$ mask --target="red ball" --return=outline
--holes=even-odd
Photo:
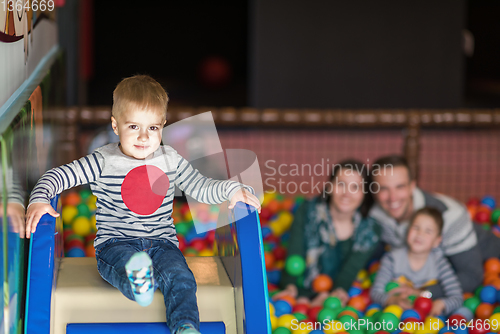
[[[199,252],[206,248],[207,246],[205,240],[201,239],[196,239],[191,242],[190,247],[191,247],[195,249]]]
[[[423,319],[427,316],[432,308],[432,301],[431,299],[420,296],[421,297],[416,298],[413,306],[416,311],[423,316]]]
[[[297,304],[293,307],[292,312],[293,313],[294,313],[298,312],[303,314],[306,315],[308,314],[309,306],[306,304]]]
[[[77,248],[81,248],[83,251],[85,248],[84,243],[79,239],[73,239],[66,244],[66,249],[69,249],[77,247]]]
[[[179,235],[177,235],[177,238],[179,242],[179,249],[182,253],[186,247],[186,245],[185,238],[183,236]]]
[[[474,197],[472,198],[471,198],[467,201],[466,206],[478,206],[480,204],[480,200],[478,198]]]
[[[488,212],[482,211],[478,211],[475,216],[473,220],[479,223],[488,223],[490,220],[490,215]]]
[[[265,207],[261,208],[261,213],[259,215],[261,222],[261,224],[268,221],[272,215],[271,211],[267,208],[263,208]]]
[[[466,323],[466,318],[462,316],[459,314],[453,314],[448,318],[448,322],[450,325],[450,327],[455,327],[453,328],[459,327],[462,323]]]
[[[214,243],[215,237],[215,230],[212,230],[208,232],[205,239],[208,245],[212,245]]]
[[[286,248],[282,246],[277,246],[273,251],[274,256],[276,260],[284,260],[286,257],[287,252]]]
[[[473,326],[468,327],[469,329],[469,334],[485,334],[489,332],[489,330],[490,326],[486,325],[489,323],[485,323],[484,320],[479,319],[475,319],[473,325]]]
[[[317,317],[319,313],[323,308],[322,306],[314,306],[309,309],[307,315],[310,319],[310,320],[315,321],[317,320]]]

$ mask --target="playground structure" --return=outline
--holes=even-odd
[[[62,258],[62,221],[46,214],[39,223],[36,233],[32,235],[29,262],[27,300],[25,323],[26,333],[33,334],[52,333],[56,334],[89,332],[96,333],[132,333],[137,330],[152,333],[168,333],[165,321],[165,308],[161,292],[157,291],[152,304],[145,308],[128,299],[99,276],[95,258]],[[197,295],[202,333],[211,334],[271,333],[261,232],[257,213],[251,207],[239,202],[231,214],[232,223],[215,230],[219,257],[188,257],[187,262],[195,277],[198,287]],[[56,209],[57,198],[51,202]]]

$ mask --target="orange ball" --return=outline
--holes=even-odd
[[[86,257],[95,257],[95,249],[92,242],[85,247],[85,253]]]
[[[496,278],[489,283],[491,284],[487,284],[485,285],[490,285],[494,287],[495,287],[496,290],[500,290],[500,278]]]
[[[474,219],[475,215],[476,217],[477,211],[477,206],[471,206],[467,207],[467,209],[469,213],[470,219]]]
[[[484,264],[484,270],[487,272],[500,273],[500,260],[497,258],[489,258]]]
[[[296,301],[294,297],[287,295],[285,295],[279,298],[278,299],[278,300],[282,300],[287,302],[292,308],[296,305]]]
[[[76,192],[69,192],[65,197],[64,195],[63,205],[68,205],[77,206],[81,201],[80,195]]]
[[[274,199],[272,200],[270,200],[266,207],[272,214],[277,213],[280,209],[281,205],[279,204],[281,203]]]
[[[369,273],[371,274],[378,271],[378,270],[380,266],[380,262],[379,261],[372,263],[369,267]]]
[[[366,301],[364,297],[359,295],[351,298],[348,303],[348,306],[354,307],[355,309],[359,311],[364,312],[365,309],[367,305],[366,306]]]
[[[486,303],[480,303],[482,304],[478,305],[475,311],[476,317],[483,320],[488,319],[493,313],[494,307],[492,304]]]
[[[497,273],[491,272],[485,272],[483,280],[483,285],[492,285],[493,282],[499,278],[499,276]]]
[[[463,300],[465,300],[469,298],[474,296],[474,294],[470,292],[467,292],[463,293]]]
[[[313,290],[318,293],[327,291],[326,292],[331,290],[333,286],[333,280],[326,274],[320,274],[313,280],[312,285]]]
[[[264,256],[265,258],[265,265],[268,270],[273,268],[275,260],[275,258],[272,252],[265,252]]]
[[[285,198],[282,203],[282,206],[283,210],[291,211],[295,204],[295,201],[291,198]]]

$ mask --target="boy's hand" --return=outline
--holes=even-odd
[[[24,238],[25,232],[24,227],[25,229],[25,210],[22,204],[12,202],[7,204],[7,215],[10,220],[10,225],[13,232],[19,234],[20,238]],[[3,207],[0,203],[0,217],[3,217]]]
[[[242,202],[250,205],[256,208],[259,214],[261,211],[261,206],[259,201],[257,197],[243,188],[234,194],[230,201],[228,208],[232,210],[237,202]]]
[[[34,203],[29,206],[27,210],[26,217],[26,238],[30,238],[31,233],[35,233],[37,224],[43,215],[47,213],[54,217],[59,217],[59,213],[56,212],[50,204],[44,203]]]
[[[296,297],[297,299],[298,291],[298,290],[296,286],[292,284],[289,284],[285,289],[278,293],[273,296],[272,299],[276,301],[285,296],[289,296],[295,299]]]
[[[442,299],[438,299],[433,302],[433,304],[431,310],[429,314],[431,316],[437,316],[441,315],[444,311],[446,306],[444,301]]]
[[[344,289],[339,287],[340,288],[337,288],[330,293],[330,296],[335,297],[337,297],[341,302],[343,307],[344,306],[347,304],[347,303],[349,299],[349,295],[348,294]]]

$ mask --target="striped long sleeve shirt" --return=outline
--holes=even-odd
[[[177,186],[189,196],[200,202],[208,204],[218,204],[230,199],[242,187],[253,193],[253,189],[230,180],[222,181],[209,178],[204,176],[170,146],[161,146],[154,152],[153,157],[145,160],[134,159],[123,154],[116,142],[99,148],[89,155],[65,165],[51,169],[42,176],[31,193],[30,204],[40,202],[49,203],[51,198],[67,189],[89,183],[93,194],[97,197],[96,224],[98,229],[94,245],[95,247],[111,238],[127,239],[132,238],[167,239],[178,245],[175,229],[171,215],[175,188]]]
[[[370,292],[371,297],[374,302],[384,305],[388,297],[385,288],[387,284],[392,281],[400,281],[411,282],[412,286],[417,289],[436,284],[440,284],[444,291],[445,314],[450,314],[461,306],[463,300],[461,287],[457,277],[450,264],[439,248],[435,248],[430,254],[425,264],[420,270],[416,271],[412,270],[408,258],[408,252],[407,248],[400,248],[387,253],[382,259],[381,264],[374,283]]]

